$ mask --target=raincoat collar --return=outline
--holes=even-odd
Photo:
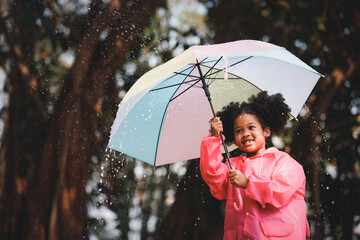
[[[275,147],[269,147],[271,148],[267,148],[262,154],[247,158],[246,152],[245,154],[244,152],[241,156],[240,154],[240,158],[244,161],[247,159],[251,159],[250,160],[254,159],[268,155],[273,154],[277,154],[275,153],[281,152]]]

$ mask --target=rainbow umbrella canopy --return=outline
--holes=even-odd
[[[231,102],[242,102],[261,91],[266,91],[270,94],[281,93],[291,109],[291,115],[296,117],[321,75],[298,58],[284,48],[265,42],[253,40],[241,40],[221,44],[193,46],[169,61],[149,71],[136,81],[119,105],[116,117],[112,127],[108,147],[152,165],[157,166],[192,159],[200,157],[200,146],[202,138],[209,133],[209,120],[214,117],[215,113]]]

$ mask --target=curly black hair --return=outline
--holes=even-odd
[[[223,133],[225,136],[227,143],[234,143],[234,133],[233,126],[235,118],[238,116],[245,113],[255,115],[258,119],[263,128],[269,127],[272,133],[276,133],[283,129],[286,123],[290,116],[291,109],[284,101],[283,95],[279,93],[269,96],[267,91],[261,91],[258,95],[250,97],[247,102],[237,103],[231,102],[228,106],[224,107],[217,115],[223,123]]]

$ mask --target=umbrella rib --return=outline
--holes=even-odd
[[[176,74],[180,75],[187,76],[195,78],[198,78],[198,76],[192,75],[187,74],[179,72],[173,72]]]
[[[161,90],[172,87],[179,86],[183,84],[192,83],[190,82],[198,81],[198,79],[194,79],[184,82],[179,83],[166,86],[158,88],[157,88],[150,90],[150,92],[154,91]]]
[[[213,64],[209,70],[204,74],[204,77],[206,77],[209,72],[214,69],[214,66],[218,64],[217,63],[223,58],[222,56],[214,63],[216,64]]]
[[[217,64],[223,57],[222,55],[218,60],[217,58],[217,60],[203,76],[204,76],[205,79],[207,75],[207,74],[212,71]],[[199,65],[197,66],[201,66],[201,63],[206,59],[208,58],[206,58],[200,62],[196,63]],[[212,78],[211,83],[210,81],[208,85],[210,85],[214,80]],[[202,65],[205,66],[207,65]]]
[[[198,76],[187,74],[182,72],[189,70],[187,69],[193,68],[194,69],[195,68],[195,64],[187,64],[190,65],[188,68],[184,69],[180,72],[174,72],[174,74],[177,74],[187,76],[191,76],[195,78],[199,77]],[[192,70],[191,71],[192,73]]]
[[[176,74],[187,76],[195,78],[199,78],[199,76],[187,74],[180,72],[173,72]],[[191,65],[190,67],[183,70],[184,71],[185,71],[192,67],[193,67],[194,69],[196,64],[189,64]],[[201,63],[207,59],[207,57],[203,59],[200,63]],[[215,65],[219,62],[221,58],[214,64]]]
[[[254,56],[250,56],[237,62],[230,65],[229,68],[233,66],[243,62],[253,57]],[[225,68],[221,69],[220,69],[214,72],[209,74],[210,75],[204,75],[204,77],[206,77],[210,76],[214,74],[218,74],[216,73],[223,71]]]
[[[246,58],[234,63],[229,66],[230,67],[231,67],[245,61],[253,57],[254,56],[250,56]]]
[[[219,78],[215,77],[218,75],[216,73],[216,76],[207,78],[209,79],[208,84],[209,86],[213,83],[218,79],[222,79],[224,78]]]
[[[201,81],[201,79],[197,79],[197,81],[188,87],[177,95],[171,98],[169,102],[170,102],[174,100],[178,97],[183,94],[188,90],[197,84],[197,83]]]
[[[235,80],[242,79],[244,78],[238,77],[230,77],[232,78],[228,78],[228,80]],[[222,80],[225,78],[217,77],[213,77],[215,78],[211,78],[211,80]]]

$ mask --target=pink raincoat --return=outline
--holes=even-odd
[[[245,189],[239,188],[243,201],[243,207],[241,211],[236,211],[233,205],[234,202],[239,203],[239,198],[237,195],[236,187],[231,184],[229,180],[229,168],[228,163],[222,163],[223,158],[221,154],[221,141],[220,137],[213,137],[209,135],[203,138],[201,145],[201,151],[200,168],[203,179],[209,186],[214,197],[220,200],[227,199],[226,206],[224,232],[224,240],[241,239],[250,239],[254,240],[269,239],[279,239],[302,240],[309,236],[309,228],[306,216],[306,207],[304,199],[306,181],[303,169],[301,165],[286,153],[274,148],[267,149],[263,154],[249,158],[242,156],[236,157],[231,159],[233,168],[240,170],[246,177],[250,181]]]

